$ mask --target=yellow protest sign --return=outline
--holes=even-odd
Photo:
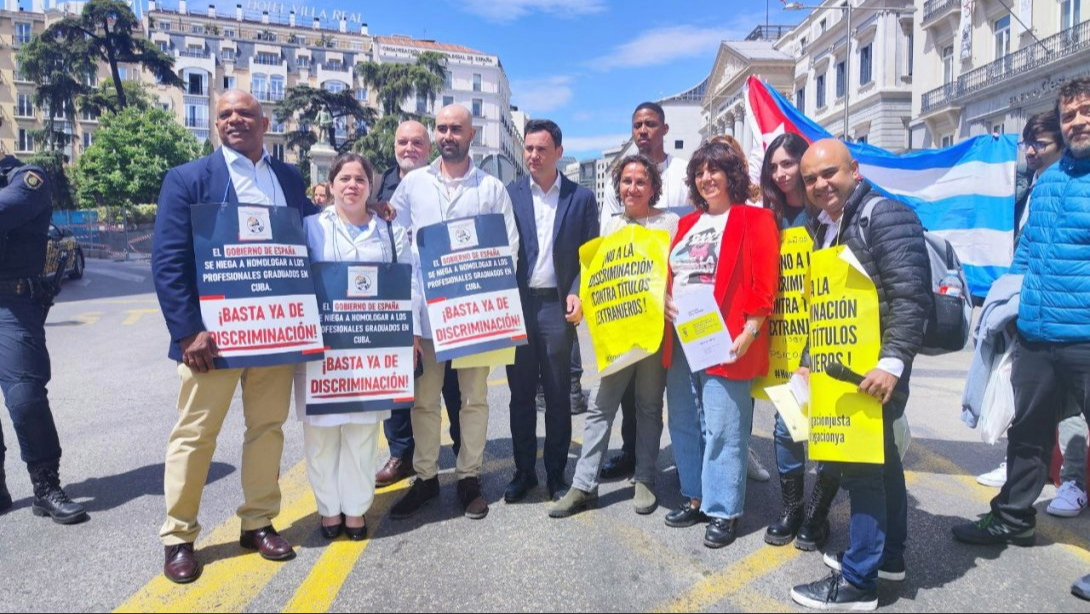
[[[862,375],[877,365],[881,342],[878,297],[872,280],[849,262],[855,257],[842,245],[813,252],[811,257],[810,312],[809,330],[811,367],[810,383],[811,387],[809,454],[812,460],[867,463],[884,463],[882,408],[879,400],[857,391],[857,385],[838,381],[825,373],[826,366],[835,361]]]
[[[664,326],[664,301],[666,284],[669,237],[667,231],[650,229],[634,224],[630,224],[607,236],[593,240],[580,247],[581,279],[580,293],[584,314],[595,351],[599,373],[609,375],[657,351],[662,342]]]
[[[766,376],[755,379],[751,392],[755,398],[768,399],[765,388],[785,384],[799,367],[800,360],[807,343],[809,314],[808,290],[810,259],[813,243],[806,227],[787,228],[781,232],[779,285],[774,305],[774,310],[769,320],[769,370]]]

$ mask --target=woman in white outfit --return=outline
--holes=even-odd
[[[315,495],[321,520],[321,533],[327,539],[334,539],[343,531],[351,540],[363,540],[367,533],[364,515],[374,499],[378,438],[382,421],[390,415],[389,410],[319,415],[305,415],[305,364],[296,370],[296,410],[303,425],[308,477]],[[367,159],[355,153],[344,153],[333,161],[329,175],[333,205],[304,220],[311,262],[411,262],[408,242],[404,229],[378,219],[365,207],[371,191],[373,168]]]

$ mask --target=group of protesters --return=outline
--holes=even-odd
[[[514,473],[502,496],[508,504],[524,500],[538,485],[538,388],[544,396],[543,465],[549,517],[564,518],[596,505],[600,480],[632,476],[634,511],[649,515],[659,506],[655,484],[665,408],[680,492],[664,523],[677,528],[705,525],[704,546],[717,549],[733,543],[744,511],[755,401],[772,379],[812,387],[812,411],[852,394],[874,419],[876,439],[855,441],[872,452],[865,460],[820,456],[810,497],[805,497],[806,446],[778,413],[773,435],[783,508],[764,534],[767,544],[820,550],[830,537],[829,508],[841,488],[850,497],[849,548],[823,557],[833,574],[792,588],[791,599],[808,608],[876,609],[878,580],[904,580],[908,505],[900,443],[912,369],[931,307],[932,278],[922,225],[911,208],[874,190],[843,142],[781,134],[767,145],[758,182],[752,182],[746,154],[734,139],[718,137],[701,145],[687,162],[665,152],[666,116],[659,104],[643,102],[632,115],[632,139],[639,153],[623,157],[611,169],[612,188],[603,203],[557,170],[564,149],[561,128],[551,120],[531,120],[525,127],[526,176],[506,186],[474,165],[468,151],[476,132],[469,111],[455,104],[437,112],[433,131],[417,121],[402,122],[395,135],[395,165],[377,179],[370,161],[356,153],[339,154],[313,195],[326,202],[320,210],[308,198],[298,171],[269,156],[262,139],[269,124],[257,99],[235,89],[220,96],[215,116],[222,147],[208,156],[169,171],[161,191],[152,268],[181,381],[179,419],[168,444],[165,478],[167,519],[161,530],[166,578],[182,584],[198,578],[198,509],[220,426],[240,381],[247,432],[242,457],[241,545],[273,561],[294,558],[295,550],[271,525],[280,508],[278,474],[293,386],[304,435],[307,466],[324,538],[364,539],[375,487],[416,476],[389,514],[408,519],[438,496],[443,404],[454,449],[457,498],[466,517],[481,520],[490,510],[480,481],[487,438],[489,364],[451,367],[428,311],[418,243],[423,228],[497,214],[502,217],[526,335],[507,364]],[[414,382],[411,409],[310,414],[302,391],[306,369],[295,364],[224,369],[216,343],[202,319],[189,206],[207,202],[291,207],[302,217],[310,261],[411,264]],[[1018,405],[1007,454],[1010,478],[983,521],[955,528],[956,539],[971,543],[1020,543],[1033,539],[1033,501],[1042,489],[1062,394],[1085,412],[1090,408],[1090,356],[1085,324],[1090,299],[1074,280],[1070,305],[1060,310],[1049,300],[1064,272],[1084,255],[1085,231],[1086,187],[1086,165],[1090,155],[1090,80],[1075,79],[1060,89],[1057,111],[1066,152],[1036,183],[1012,271],[1024,275],[1013,377]],[[645,252],[654,270],[638,288],[654,293],[655,345],[608,367],[590,395],[580,455],[569,482],[567,469],[578,378],[576,328],[598,304],[584,291],[589,262],[600,245]],[[788,289],[782,268],[802,252],[810,280],[795,316],[807,320],[813,292],[844,301],[857,287],[835,281],[854,274],[867,281],[863,303],[874,306],[856,323],[872,341],[854,361],[861,382],[834,388],[824,370],[833,356],[801,332],[801,352],[779,352],[783,326],[773,327]],[[725,330],[729,344],[711,364],[697,354],[687,322],[695,311]],[[605,458],[618,409],[623,415],[621,455]],[[390,461],[378,464],[380,423],[390,444]],[[1053,259],[1053,246],[1064,247],[1071,258]]]

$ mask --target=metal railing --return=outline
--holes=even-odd
[[[267,65],[276,66],[282,64],[282,58],[263,56],[257,55],[259,56],[254,56],[251,60],[253,64],[263,65]]]
[[[950,8],[960,5],[960,0],[927,0],[924,4],[922,23],[926,23],[933,18],[945,13]]]
[[[1070,57],[1077,53],[1090,49],[1090,20],[1034,43],[969,72],[960,75],[954,83],[949,83],[923,94],[921,110],[925,112],[954,103],[959,99],[982,90],[998,85],[1056,62]]]
[[[206,50],[185,49],[183,50],[179,50],[178,53],[179,57],[198,58],[206,59],[210,58],[210,52]]]

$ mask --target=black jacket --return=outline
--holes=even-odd
[[[0,280],[9,280],[38,277],[44,272],[49,228],[52,211],[51,193],[48,174],[38,167],[26,165],[17,167],[6,173],[6,185],[0,191]]]
[[[921,346],[924,328],[932,303],[930,266],[921,223],[916,213],[900,202],[885,197],[873,190],[869,183],[861,181],[845,205],[838,243],[848,245],[876,285],[879,301],[881,337],[880,358],[890,357],[902,360],[908,370]],[[860,223],[860,215],[867,200],[880,199],[876,204],[865,229]],[[814,219],[815,247],[823,245],[827,228]]]

